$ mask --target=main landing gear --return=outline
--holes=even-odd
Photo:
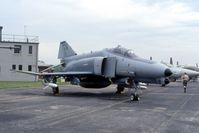
[[[123,93],[125,88],[123,86],[119,85],[118,84],[116,94],[122,94]]]
[[[46,86],[42,89],[45,89],[49,87],[52,88],[52,91],[54,95],[59,95],[59,88],[57,84],[56,85],[57,81],[57,78],[56,77],[52,77],[48,76],[50,77],[44,77],[44,80],[43,85]]]
[[[58,86],[56,87],[52,87],[53,94],[56,96],[60,95],[59,91],[59,87]],[[55,85],[57,82],[57,77],[53,77],[53,80],[52,80]]]
[[[54,95],[56,96],[60,95],[59,91],[59,87],[53,87],[52,90]]]

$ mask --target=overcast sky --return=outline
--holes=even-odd
[[[60,41],[66,40],[78,54],[79,54],[102,49],[108,47],[115,47],[118,45],[131,49],[138,55],[145,58],[152,56],[154,60],[160,61],[163,60],[168,61],[169,57],[173,57],[174,62],[178,61],[182,64],[192,64],[199,63],[199,1],[193,0],[6,0],[1,1],[0,16],[0,25],[4,26],[3,33],[6,34],[24,34],[24,25],[26,25],[25,33],[29,35],[35,35],[39,36],[39,58],[49,64],[56,64],[60,61],[57,59],[58,49]]]

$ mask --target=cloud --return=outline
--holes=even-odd
[[[107,20],[112,21],[120,21],[125,22],[123,21],[135,22],[140,25],[142,26],[151,27],[162,27],[175,26],[179,23],[186,22],[198,21],[199,19],[199,13],[195,11],[194,11],[188,6],[184,3],[171,0],[165,2],[149,4],[141,2],[136,1],[136,2],[129,0],[108,0],[110,1],[102,0],[84,0],[79,3],[79,4],[82,9],[87,12],[87,14],[91,16],[95,19]]]
[[[192,48],[199,48],[197,44],[199,40],[197,36],[199,33],[199,12],[197,8],[199,3],[192,0],[189,2],[185,0],[169,0],[165,1],[161,0],[44,0],[40,1],[32,0],[21,0],[17,1],[7,0],[2,3],[1,13],[0,18],[5,25],[10,28],[10,34],[14,31],[19,31],[20,26],[23,34],[23,25],[27,25],[27,33],[40,36],[40,52],[39,54],[41,58],[50,62],[58,62],[56,58],[59,42],[66,39],[78,53],[80,53],[92,50],[98,50],[105,47],[112,47],[119,44],[129,48],[134,49],[141,53],[145,56],[149,54],[161,58],[161,54],[165,51],[166,55],[170,51],[181,49],[181,51],[187,51],[187,45],[190,45],[189,51],[193,51],[196,53]],[[53,51],[50,55],[45,53],[46,49]],[[12,3],[12,9],[7,8]],[[160,52],[153,52],[159,49]],[[179,59],[181,54],[179,53]]]
[[[177,26],[189,25],[193,23],[197,23],[199,20],[199,12],[194,10],[188,5],[186,3],[170,0],[163,2],[159,2],[155,1],[154,3],[149,3],[142,0],[141,1],[123,0],[72,0],[53,0],[36,2],[33,0],[21,0],[20,6],[18,7],[21,15],[24,21],[25,21],[30,25],[44,25],[48,26],[65,25],[78,24],[79,25],[90,24],[94,24],[101,23],[105,25],[108,24],[127,25],[129,28],[133,27],[156,28],[165,28]]]

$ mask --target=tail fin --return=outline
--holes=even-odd
[[[61,41],[63,42],[60,42],[59,52],[58,55],[58,59],[63,59],[63,58],[72,56],[77,55],[74,51],[66,41]]]
[[[173,65],[173,60],[171,56],[170,59],[170,65]]]

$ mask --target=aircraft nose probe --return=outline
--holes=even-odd
[[[167,68],[164,73],[166,77],[173,75],[172,74],[171,70]]]

